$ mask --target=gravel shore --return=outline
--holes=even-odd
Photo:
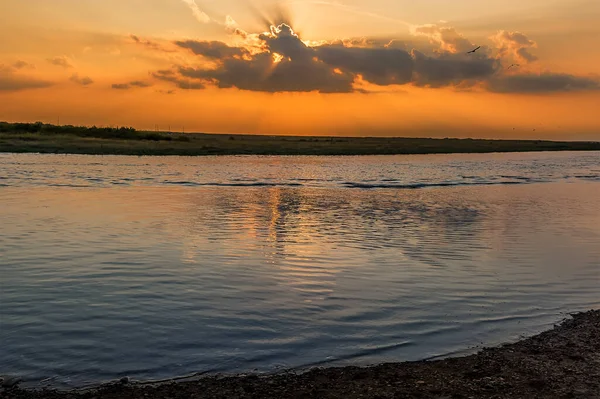
[[[208,398],[392,398],[600,398],[600,311],[591,311],[574,315],[554,329],[516,343],[483,350],[475,355],[441,360],[387,364],[364,368],[352,367],[317,369],[301,374],[289,373],[269,376],[251,375],[230,377],[214,376],[191,381],[170,382],[158,384],[142,384],[126,380],[85,391],[24,390],[14,387],[0,389],[0,399],[142,399],[165,398],[173,399]]]

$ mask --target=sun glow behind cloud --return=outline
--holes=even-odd
[[[599,100],[597,66],[600,53],[574,54],[581,62],[561,59],[559,45],[572,49],[588,40],[583,32],[563,43],[527,23],[493,23],[478,29],[461,28],[454,23],[407,23],[400,8],[381,9],[378,2],[356,2],[355,6],[322,2],[291,3],[288,9],[243,11],[235,1],[205,9],[206,4],[191,0],[181,0],[164,9],[164,20],[184,23],[166,22],[151,35],[148,27],[135,28],[129,3],[116,4],[112,15],[124,25],[110,32],[91,23],[88,31],[51,28],[0,27],[0,33],[10,33],[11,40],[0,45],[0,119],[53,121],[57,113],[70,123],[97,124],[131,124],[141,128],[156,125],[185,125],[187,130],[254,133],[518,137],[576,138],[591,137],[600,130],[600,124],[591,105]],[[335,25],[339,32],[358,31],[358,37],[330,34]],[[22,6],[15,5],[11,9],[17,21]],[[58,0],[55,7],[66,12],[66,1]],[[413,20],[426,20],[427,12],[417,18],[412,5]],[[52,24],[38,15],[36,25]],[[483,46],[476,54],[465,54],[477,45]],[[161,19],[149,19],[146,24],[160,24]],[[573,16],[582,26],[588,20]],[[156,11],[139,6],[138,12]],[[17,63],[37,66],[16,68]],[[469,1],[461,0],[457,6],[466,6]],[[108,14],[108,6],[96,10]],[[545,29],[553,30],[550,19]],[[316,23],[326,17],[328,24]],[[388,33],[381,35],[383,25]]]

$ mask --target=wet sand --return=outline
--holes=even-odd
[[[351,367],[316,369],[301,374],[289,373],[268,376],[250,375],[230,377],[214,376],[185,381],[172,381],[155,384],[142,384],[126,380],[83,391],[22,390],[16,387],[2,389],[0,397],[8,399],[61,399],[172,398],[345,398],[580,398],[600,398],[600,311],[591,311],[573,316],[551,330],[516,343],[483,350],[475,355],[439,360],[380,365],[366,368]]]

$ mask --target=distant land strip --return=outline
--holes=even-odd
[[[0,122],[0,152],[111,155],[168,155],[191,156],[216,155],[375,155],[474,153],[552,151],[600,151],[600,142],[528,140],[447,139],[384,137],[341,137],[277,136],[233,134],[178,133],[139,131],[128,127],[101,127],[61,126],[39,123],[16,123]]]

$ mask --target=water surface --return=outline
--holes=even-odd
[[[484,345],[495,345],[544,330],[570,313],[600,306],[600,152],[572,153],[343,157],[156,157],[29,155],[0,154],[0,372],[21,375],[30,384],[50,383],[58,387],[80,386],[128,375],[137,379],[159,379],[206,371],[227,373],[297,369],[318,365],[364,365],[387,361],[413,360],[465,353]]]

